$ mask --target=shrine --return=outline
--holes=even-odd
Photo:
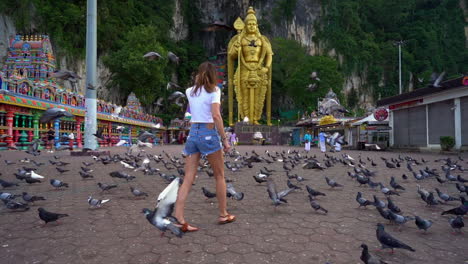
[[[56,63],[49,37],[45,35],[17,35],[10,39],[6,62],[0,73],[0,149],[6,149],[11,146],[20,149],[26,149],[34,139],[47,139],[46,132],[50,129],[60,132],[55,134],[55,144],[69,144],[69,142],[61,142],[61,139],[72,133],[76,134],[73,144],[81,149],[83,143],[85,107],[85,96],[79,92],[67,90],[59,84],[53,76],[56,67]],[[152,115],[144,113],[139,100],[132,92],[128,97],[126,105],[117,116],[112,114],[118,106],[98,99],[97,108],[98,128],[104,128],[105,139],[98,141],[101,146],[114,146],[121,138],[130,142],[135,141],[139,131],[143,129],[152,131],[159,123],[158,130],[164,130],[161,119]],[[73,118],[63,118],[52,123],[40,124],[39,119],[43,111],[52,107],[62,108],[73,114]],[[125,126],[123,134],[116,130],[116,126]]]

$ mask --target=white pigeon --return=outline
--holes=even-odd
[[[246,115],[243,120],[244,123],[249,123],[249,119]]]
[[[127,143],[127,141],[125,140],[121,140],[115,145],[117,146],[121,146]]]
[[[161,127],[161,124],[159,123],[152,126],[155,128],[158,129]]]
[[[44,176],[42,176],[36,173],[32,170],[30,174],[30,177],[34,179],[44,179]]]
[[[125,168],[134,169],[134,167],[127,163],[123,161],[120,161],[120,162]]]
[[[140,147],[145,147],[152,148],[152,143],[148,142],[145,142],[137,141],[137,146]]]
[[[145,158],[142,162],[142,164],[146,164],[150,163],[150,160],[147,158]]]

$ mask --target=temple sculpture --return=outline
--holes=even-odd
[[[262,114],[265,101],[266,101],[266,108],[267,124],[271,126],[271,97],[272,51],[272,47],[268,39],[260,34],[258,27],[257,20],[253,7],[249,7],[245,21],[243,21],[239,18],[234,22],[234,27],[238,32],[230,41],[228,47],[228,68],[229,124],[233,126],[233,108],[234,100],[233,95],[235,91],[238,108],[238,120],[244,120],[246,116],[251,124],[259,124]]]

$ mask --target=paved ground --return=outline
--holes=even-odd
[[[146,221],[141,209],[145,207],[154,208],[157,195],[166,185],[159,176],[146,176],[139,172],[131,173],[138,177],[130,183],[108,176],[109,171],[124,170],[120,164],[93,165],[95,179],[83,181],[77,172],[82,161],[91,161],[91,157],[71,157],[68,152],[60,153],[61,161],[72,162],[68,167],[73,171],[61,175],[47,161],[55,154],[44,154],[34,159],[48,164],[39,168],[38,173],[47,177],[45,183],[29,185],[21,183],[19,187],[4,190],[13,193],[28,192],[32,194],[45,196],[47,201],[36,202],[28,212],[10,212],[3,208],[0,212],[0,263],[232,263],[360,263],[360,243],[368,244],[372,252],[390,263],[468,263],[468,235],[452,235],[447,218],[440,216],[440,211],[459,205],[456,201],[448,205],[440,205],[433,209],[427,208],[416,192],[416,183],[414,178],[405,181],[400,177],[404,173],[408,174],[406,168],[386,169],[380,157],[397,157],[399,153],[347,151],[355,159],[360,153],[365,161],[371,156],[378,164],[376,181],[389,182],[390,176],[394,176],[408,190],[393,199],[406,215],[416,215],[436,221],[428,234],[422,234],[411,221],[400,232],[383,220],[374,208],[358,209],[354,198],[358,190],[370,199],[374,193],[383,198],[382,194],[367,187],[360,187],[345,174],[350,168],[338,164],[322,172],[295,167],[294,172],[308,179],[302,185],[309,184],[328,195],[317,199],[321,205],[329,210],[328,216],[316,213],[310,207],[305,190],[294,192],[288,198],[288,203],[275,209],[268,197],[265,186],[256,184],[251,177],[266,163],[256,163],[253,169],[246,168],[237,173],[227,172],[226,176],[232,179],[237,190],[246,193],[243,201],[229,201],[230,212],[238,216],[238,222],[222,226],[216,225],[217,217],[216,201],[206,201],[200,189],[203,185],[214,191],[214,180],[201,172],[189,197],[186,213],[188,221],[201,228],[199,232],[187,234],[182,238],[177,238],[168,233],[166,237],[160,237],[160,232]],[[415,248],[416,252],[396,250],[395,254],[375,251],[379,246],[375,234],[375,225],[379,222],[385,223],[387,231]],[[13,174],[20,165],[19,160],[27,155],[20,152],[0,152],[2,179],[15,180]],[[70,214],[68,218],[61,219],[60,224],[42,227],[37,211],[38,206],[50,211]],[[451,194],[459,194],[453,184],[440,185],[434,180],[430,179],[419,182],[424,188],[432,190],[437,187]],[[281,162],[266,166],[277,171],[273,176],[280,190],[286,188],[286,179]],[[440,163],[433,162],[441,155],[431,154],[400,153],[416,158],[429,160],[428,167],[440,169]],[[242,146],[237,149],[242,153],[253,149],[265,156],[264,150],[275,151],[287,150],[287,147]],[[98,198],[112,199],[100,209],[88,209],[87,199],[89,195]],[[54,191],[47,181],[53,177],[69,183],[71,188],[63,191]],[[134,200],[129,190],[129,186],[135,186],[151,194],[148,199]],[[147,150],[152,154],[161,153],[161,149],[178,156],[182,146],[165,146]],[[330,190],[323,179],[324,174],[344,185],[343,190]],[[117,183],[118,188],[106,193],[101,193],[96,182]],[[322,160],[324,156],[314,149],[311,154]],[[125,148],[111,148],[112,153],[123,153]],[[18,163],[5,167],[4,158]],[[152,165],[166,172],[163,166],[152,161]],[[463,166],[468,167],[466,153],[463,161],[459,161]],[[468,178],[466,171],[463,177]]]

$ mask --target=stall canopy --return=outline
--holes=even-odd
[[[388,117],[383,121],[377,121],[374,116],[374,114],[370,114],[370,115],[362,119],[352,123],[351,125],[354,126],[358,126],[365,123],[370,124],[387,124],[389,122],[389,118]]]

